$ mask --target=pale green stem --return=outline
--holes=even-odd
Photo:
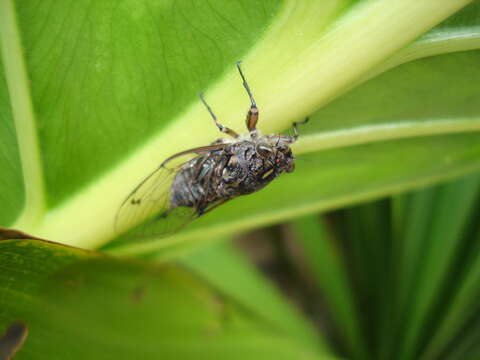
[[[13,116],[16,130],[17,140],[22,167],[25,192],[25,209],[21,218],[16,225],[26,231],[40,221],[45,211],[45,197],[43,172],[35,118],[30,91],[30,84],[27,73],[24,55],[17,23],[15,8],[12,0],[0,0],[0,32],[1,54],[10,97]]]

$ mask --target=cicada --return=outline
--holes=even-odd
[[[298,138],[298,125],[307,121],[293,123],[293,136],[276,134],[262,135],[257,128],[259,113],[255,100],[241,68],[240,62],[237,62],[237,67],[250,101],[246,119],[247,134],[241,134],[221,124],[201,93],[200,98],[219,130],[229,136],[229,138],[219,138],[210,145],[189,149],[178,153],[164,160],[157,169],[144,178],[131,192],[122,203],[116,215],[116,227],[127,228],[147,220],[146,225],[142,225],[139,231],[133,231],[136,236],[139,232],[143,237],[160,236],[173,232],[230,200],[242,195],[250,194],[260,190],[282,174],[294,171],[294,157],[290,147]]]

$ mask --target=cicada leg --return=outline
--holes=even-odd
[[[241,61],[237,61],[237,67],[241,77],[243,81],[243,85],[245,88],[249,97],[251,105],[248,111],[246,119],[246,123],[247,129],[251,132],[255,131],[259,116],[259,112],[251,91],[244,75],[241,69]]]
[[[214,121],[216,125],[220,131],[229,135],[235,138],[239,136],[235,131],[227,127],[226,127],[219,122],[216,116],[213,112],[211,108],[208,104],[204,98],[202,93],[200,93],[199,96],[201,100],[207,109]]]
[[[294,121],[293,126],[294,135],[293,138],[295,142],[298,138],[299,134],[298,129],[298,125],[302,125],[307,123],[309,121],[309,117],[308,117],[304,120],[300,122],[295,122]]]

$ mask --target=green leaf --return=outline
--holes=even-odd
[[[413,359],[453,359],[474,358],[478,351],[480,309],[478,305],[480,253],[479,238],[480,230],[477,217],[480,201],[480,176],[478,172],[459,180],[388,199],[384,199],[333,213],[327,217],[329,226],[335,240],[335,246],[340,249],[340,260],[346,264],[337,269],[338,258],[332,267],[328,249],[320,253],[324,238],[318,231],[303,232],[313,239],[309,242],[302,241],[306,258],[318,268],[323,268],[322,276],[317,275],[319,284],[333,284],[324,292],[337,327],[341,335],[350,334],[360,323],[362,342],[366,343],[367,353],[362,348],[350,346],[351,352],[350,358]],[[340,285],[331,280],[340,271],[348,275],[347,286],[342,276],[338,281]],[[339,309],[345,308],[345,303],[355,304],[347,307],[346,316],[339,316]],[[332,268],[331,273],[326,270]]]
[[[466,267],[466,274],[460,280],[458,286],[458,290],[452,295],[451,304],[445,313],[440,325],[434,336],[429,342],[427,347],[424,351],[426,358],[434,358],[442,353],[449,341],[460,333],[463,327],[471,321],[469,320],[478,318],[478,304],[477,299],[480,286],[480,252],[477,245],[473,252],[473,260],[471,265]],[[476,330],[471,331],[472,335],[468,336],[470,341],[473,341],[479,352],[478,345],[480,338],[479,332],[480,324],[476,324]],[[479,244],[480,238],[479,233],[474,240]],[[475,329],[475,321],[473,321],[473,326]],[[458,345],[459,349],[462,346]]]
[[[480,190],[480,174],[466,179],[456,184],[446,185],[440,189],[429,226],[429,232],[426,237],[426,246],[424,250],[427,256],[423,256],[421,267],[416,275],[415,291],[408,309],[410,322],[407,324],[404,351],[401,358],[410,359],[418,346],[419,334],[425,325],[425,320],[435,303],[435,299],[439,294],[439,290],[444,283],[448,271],[452,269],[455,256],[458,253],[461,239],[461,234],[471,213],[475,199]]]
[[[1,2],[0,17],[3,71],[11,98],[0,101],[11,104],[12,118],[6,118],[9,128],[15,125],[18,148],[11,148],[1,159],[2,163],[15,163],[14,174],[7,177],[5,185],[18,184],[21,169],[26,190],[24,195],[13,189],[7,200],[14,205],[14,211],[1,211],[2,224],[13,226],[42,237],[90,248],[103,245],[114,237],[113,218],[121,202],[136,184],[170,154],[193,146],[206,144],[218,136],[207,113],[195,96],[202,90],[224,123],[236,129],[242,128],[246,97],[234,68],[235,61],[241,59],[261,111],[260,128],[266,133],[283,130],[295,120],[314,112],[358,83],[421,35],[471,2],[467,0],[451,0],[447,2],[406,0],[374,1],[329,0],[318,2],[262,1],[261,5],[252,0],[226,3],[220,0],[183,2],[165,1],[79,1],[62,3],[6,0]],[[466,132],[479,129],[478,119],[470,117],[454,123],[437,109],[427,114],[431,121],[420,126],[410,123],[370,129],[371,121],[355,122],[354,126],[328,119],[329,131],[319,126],[321,115],[312,117],[312,128],[296,148],[297,153],[316,152],[321,149],[423,134]],[[470,42],[451,39],[428,53],[422,43],[408,51],[414,57],[478,48],[473,34]],[[368,196],[439,180],[426,170],[426,175],[389,183],[372,191]],[[363,198],[345,189],[330,195],[330,202],[310,206],[311,211]],[[466,171],[467,164],[460,162],[436,169],[447,177]],[[263,213],[251,226],[279,220],[282,216]],[[369,109],[389,108],[388,104],[380,106],[370,98]],[[361,177],[350,177],[350,188],[362,181]],[[411,168],[399,173],[406,178],[415,171]],[[454,58],[446,68],[460,68]],[[446,76],[444,81],[450,85],[457,80]],[[473,14],[478,9],[473,2],[468,11]],[[469,32],[476,23],[470,21],[465,32]],[[461,75],[469,74],[463,63]],[[319,165],[318,172],[330,170]],[[462,16],[455,24],[465,22]],[[436,156],[451,156],[446,152]]]
[[[280,328],[291,335],[308,344],[317,346],[320,340],[312,325],[305,320],[290,303],[285,301],[284,297],[280,294],[273,284],[257,271],[252,266],[229,242],[218,242],[197,249],[179,260],[181,264],[185,265],[212,285],[262,318]]]
[[[392,222],[392,244],[389,258],[392,264],[390,268],[392,272],[390,285],[388,290],[391,295],[389,299],[391,303],[389,311],[383,315],[382,321],[386,326],[383,339],[381,340],[384,356],[393,356],[392,354],[397,353],[397,347],[399,337],[403,337],[402,327],[405,322],[405,316],[409,313],[407,309],[418,278],[418,273],[422,267],[425,251],[425,240],[428,236],[431,223],[431,214],[434,208],[434,200],[436,193],[436,187],[432,187],[404,195],[400,195],[394,200],[392,208],[392,218],[396,216],[398,223]]]
[[[240,359],[256,356],[267,359],[280,358],[324,359],[331,358],[325,351],[319,352],[318,348],[296,338],[275,324],[257,317],[245,307],[214,289],[189,272],[173,266],[152,266],[137,262],[117,260],[93,253],[41,241],[21,240],[0,241],[0,263],[2,267],[0,274],[0,329],[4,328],[13,321],[22,319],[29,330],[29,335],[16,358],[21,359],[49,359],[56,358],[83,359],[87,358],[106,359],[130,359],[134,358],[151,359],[189,359],[193,357],[203,359],[225,358]]]
[[[345,269],[346,265],[334,240],[323,222],[319,221],[318,217],[310,216],[296,220],[293,224],[297,238],[303,250],[309,266],[315,274],[315,278],[319,286],[322,290],[326,299],[336,325],[341,333],[343,340],[349,352],[351,358],[361,359],[366,358],[366,348],[360,326],[356,307],[353,301],[353,293]]]
[[[467,329],[466,333],[462,333],[457,337],[448,351],[445,358],[449,360],[473,360],[477,359],[480,354],[479,338],[480,328],[479,321],[472,323]]]
[[[338,236],[344,248],[345,261],[349,266],[349,271],[354,290],[355,302],[358,308],[362,331],[369,357],[382,358],[382,349],[379,345],[390,329],[388,322],[384,321],[385,315],[389,313],[392,299],[392,281],[390,269],[393,260],[390,256],[391,238],[389,230],[390,220],[389,203],[383,200],[344,210]]]

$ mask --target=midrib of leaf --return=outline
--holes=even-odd
[[[480,118],[468,119],[450,119],[426,121],[403,121],[400,123],[393,123],[361,126],[342,130],[328,131],[312,135],[307,135],[303,136],[292,146],[293,150],[296,154],[303,154],[323,150],[388,140],[417,137],[429,135],[438,135],[442,134],[467,132],[480,130]]]
[[[251,87],[256,89],[257,103],[263,104],[261,129],[271,132],[286,128],[294,120],[310,113],[331,100],[367,71],[463,6],[471,0],[451,0],[440,5],[436,0],[421,1],[411,0],[369,1],[361,2],[352,12],[345,15],[331,27],[326,27],[333,16],[343,9],[347,1],[333,1],[327,2],[287,2],[282,13],[260,41],[245,58],[244,67],[248,71]],[[69,244],[88,248],[97,247],[115,236],[113,224],[114,215],[125,195],[152,169],[156,168],[160,161],[172,153],[194,146],[208,143],[219,136],[204,125],[211,122],[201,104],[195,103],[182,114],[170,127],[147,143],[116,168],[57,209],[52,210],[43,224],[36,229],[35,234],[51,239],[65,239],[64,233],[71,234]],[[245,95],[233,65],[232,71],[219,81],[207,95],[210,103],[220,105],[218,111],[226,119],[237,119],[226,123],[236,129],[243,129],[243,115],[245,108]],[[277,53],[288,54],[288,59],[278,67],[271,67],[272,55]],[[281,34],[297,33],[303,42],[301,49],[290,35],[284,39]],[[314,13],[316,22],[302,20],[301,14]],[[188,136],[177,137],[178,132]],[[172,144],[167,150],[165,143]],[[176,138],[174,142],[167,140]]]
[[[1,54],[10,97],[13,116],[22,167],[25,195],[25,206],[24,211],[17,225],[23,229],[27,230],[34,224],[40,221],[45,211],[45,192],[43,172],[35,117],[34,113],[24,55],[17,23],[15,8],[12,0],[1,0],[0,5],[0,36]]]

